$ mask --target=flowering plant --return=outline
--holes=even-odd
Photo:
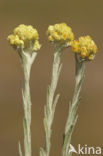
[[[59,23],[61,24],[50,25],[48,28],[47,32],[48,40],[53,44],[54,48],[54,57],[52,69],[51,82],[49,86],[48,85],[47,95],[47,99],[46,104],[44,108],[44,118],[45,140],[45,144],[43,148],[40,148],[40,156],[49,156],[50,154],[51,142],[51,137],[52,127],[56,106],[60,95],[58,93],[55,97],[55,93],[57,86],[62,66],[61,61],[61,57],[64,49],[72,46],[72,50],[75,56],[75,81],[74,94],[71,102],[70,103],[69,111],[65,127],[65,131],[63,137],[63,141],[62,156],[69,156],[73,155],[69,151],[73,130],[75,126],[77,120],[78,114],[77,116],[77,111],[80,100],[80,96],[79,95],[81,90],[82,84],[84,78],[85,66],[86,62],[89,61],[93,60],[95,56],[97,51],[97,47],[95,43],[90,36],[83,36],[78,39],[79,40],[74,40],[74,35],[71,28],[65,23]],[[20,57],[23,68],[24,74],[24,88],[22,88],[22,92],[24,111],[24,148],[25,156],[30,156],[32,155],[31,144],[31,133],[30,129],[31,121],[31,107],[30,88],[29,84],[31,67],[37,55],[37,51],[39,50],[41,46],[39,43],[39,36],[37,30],[31,26],[27,26],[22,24],[18,26],[18,27],[14,29],[13,34],[8,36],[8,40],[15,50],[16,49]],[[19,152],[20,156],[23,156],[23,152],[22,154],[20,143],[19,146]]]
[[[27,26],[22,24],[23,25],[19,25],[16,29],[15,27],[13,34],[8,36],[8,39],[10,43],[17,51],[20,57],[22,63],[24,74],[24,88],[22,88],[22,95],[24,107],[24,123],[23,121],[24,129],[24,148],[25,156],[30,156],[32,155],[31,150],[31,133],[30,129],[31,121],[31,103],[30,88],[29,84],[30,76],[30,72],[32,64],[34,61],[37,55],[37,51],[40,49],[40,45],[38,40],[39,38],[38,31],[31,26]],[[20,156],[24,155],[22,153],[20,143],[19,146],[19,152]]]

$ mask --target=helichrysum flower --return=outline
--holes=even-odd
[[[81,59],[86,60],[93,60],[97,51],[97,47],[95,43],[90,36],[85,36],[81,37],[77,40],[72,41],[71,44],[73,52],[78,53]]]
[[[66,44],[67,44],[68,47],[70,41],[71,42],[73,39],[74,41],[74,35],[71,28],[69,26],[68,27],[66,23],[62,23],[60,24],[50,25],[48,28],[47,32],[48,38],[48,40],[54,43],[57,43],[61,45]]]
[[[25,156],[31,156],[32,151],[31,148],[31,132],[30,128],[31,124],[31,105],[30,88],[29,84],[30,78],[30,73],[32,65],[38,53],[37,52],[40,48],[39,40],[39,36],[37,30],[30,25],[29,26],[21,24],[22,25],[20,25],[14,29],[13,34],[9,35],[8,38],[9,41],[12,46],[17,49],[18,54],[19,54],[23,69],[24,73],[24,86],[22,90],[23,103],[24,109],[24,144],[24,150]],[[20,156],[24,155],[22,153],[21,146],[19,143],[19,152]]]
[[[31,26],[32,25],[27,26],[23,24],[20,25],[14,29],[13,34],[9,35],[8,38],[9,41],[11,45],[17,48],[30,49],[33,51],[34,49],[34,51],[38,51],[40,49],[40,45],[38,40],[39,38],[39,36],[37,30]]]

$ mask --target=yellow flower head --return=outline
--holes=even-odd
[[[71,42],[72,50],[80,55],[81,58],[87,60],[93,60],[95,55],[97,51],[97,47],[95,43],[91,38],[90,36],[85,36],[81,37],[77,40],[75,40]]]
[[[8,39],[11,45],[14,46],[21,48],[19,47],[21,47],[25,49],[26,48],[31,48],[32,45],[33,49],[34,50],[38,51],[40,49],[40,45],[38,40],[39,38],[39,36],[37,30],[30,25],[28,26],[22,24],[20,25],[14,29],[13,34],[8,36]]]
[[[74,35],[71,28],[68,26],[66,25],[68,24],[62,23],[60,24],[50,25],[48,28],[47,32],[48,40],[52,42],[55,42],[61,44],[66,44],[64,43],[69,44],[69,42],[70,42],[74,39]]]

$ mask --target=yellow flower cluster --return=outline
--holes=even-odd
[[[79,54],[82,59],[93,60],[95,55],[97,51],[97,47],[93,40],[92,40],[90,36],[85,36],[81,37],[77,40],[75,40],[71,42],[72,50],[77,53]]]
[[[57,42],[61,44],[68,43],[74,39],[74,35],[71,28],[68,26],[66,25],[68,24],[62,23],[60,24],[51,25],[48,27],[47,34],[48,36],[48,40],[52,42]]]
[[[20,25],[16,28],[14,29],[13,34],[8,36],[8,39],[11,45],[14,46],[20,47],[22,46],[23,48],[27,48],[29,44],[32,45],[33,45],[33,50],[37,50],[36,51],[40,49],[40,45],[38,40],[39,38],[39,36],[37,30],[31,26],[32,25],[27,26],[23,24]]]

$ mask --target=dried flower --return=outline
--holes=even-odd
[[[81,59],[86,60],[93,60],[97,51],[97,47],[95,43],[90,36],[85,36],[81,37],[77,40],[72,41],[71,44],[73,52],[78,53]]]

